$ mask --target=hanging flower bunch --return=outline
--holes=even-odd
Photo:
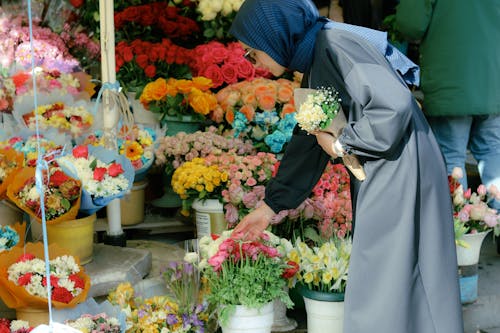
[[[459,181],[463,176],[463,171],[459,168],[454,168],[452,174],[448,176],[449,186],[453,204],[453,211],[455,230],[455,239],[459,245],[465,245],[461,240],[462,234],[475,233],[492,230],[493,229],[496,235],[500,235],[500,214],[497,210],[488,206],[489,202],[493,200],[500,200],[500,190],[493,185],[488,189],[481,183],[474,193],[469,187],[465,192]]]
[[[24,16],[11,16],[4,13],[0,25],[0,53],[2,56],[1,67],[8,68],[18,65],[26,69],[31,68],[31,55],[30,36],[28,24],[28,18]],[[49,28],[42,27],[36,22],[33,23],[32,30],[34,39],[33,43],[35,59],[34,60],[35,66],[40,66],[49,70],[59,70],[60,72],[69,73],[74,72],[79,66],[79,62],[70,53],[64,42],[59,35],[55,33]]]
[[[221,322],[223,323],[236,305],[244,305],[253,308],[259,308],[276,299],[280,299],[287,307],[291,307],[293,304],[284,288],[287,280],[283,275],[289,267],[278,249],[279,245],[279,238],[267,231],[263,232],[258,240],[249,242],[235,239],[232,235],[232,230],[223,232],[220,236],[209,237],[204,235],[199,241],[199,248],[201,260],[199,265],[203,275],[208,284],[207,300],[211,303],[223,306],[220,315]]]
[[[203,36],[208,40],[216,39],[220,41],[233,40],[234,38],[228,34],[229,29],[234,18],[244,0],[225,0],[217,2],[210,0],[200,0],[197,4],[197,10],[199,14],[198,20],[201,21],[203,33]]]
[[[352,242],[350,238],[339,239],[333,238],[327,240],[316,244],[307,243],[298,238],[294,241],[294,247],[287,255],[287,259],[295,263],[299,268],[295,276],[295,282],[304,287],[310,290],[321,292],[334,293],[344,293],[348,277],[348,270],[352,246]]]
[[[269,71],[254,68],[253,64],[244,58],[245,51],[239,43],[235,42],[228,43],[227,45],[217,41],[212,41],[205,44],[199,45],[190,51],[190,59],[189,66],[195,76],[203,76],[212,80],[213,84],[213,88],[219,88],[240,81],[253,79],[254,77],[269,76]]]
[[[160,38],[167,38],[179,41],[185,41],[191,39],[198,34],[200,30],[195,20],[188,17],[183,13],[179,7],[172,6],[164,2],[156,2],[152,3],[134,6],[130,6],[119,12],[116,12],[114,16],[115,28],[117,31],[117,40],[130,40],[137,38],[154,41],[160,36]]]
[[[173,44],[170,39],[163,39],[161,42],[157,43],[136,39],[131,42],[122,41],[117,44],[115,51],[117,80],[130,91],[140,92],[146,84],[160,77],[169,77],[181,79],[186,79],[191,78],[191,72],[187,65],[188,59],[188,50]]]
[[[33,327],[30,327],[29,323],[27,321],[21,320],[11,320],[4,318],[0,318],[0,332],[5,333],[28,333],[33,330]]]
[[[11,137],[7,140],[0,143],[0,148],[7,149],[13,149],[24,154],[24,165],[29,166],[36,166],[36,163],[39,152],[47,160],[53,159],[55,155],[61,151],[63,147],[62,145],[50,136],[46,136],[42,134],[34,134],[32,135],[23,135]]]
[[[169,78],[168,80],[160,78],[146,85],[140,97],[140,101],[146,108],[152,112],[161,114],[160,122],[165,123],[165,116],[176,117],[180,119],[185,115],[193,116],[197,119],[204,120],[217,107],[217,99],[210,89],[212,86],[212,81],[204,77],[195,77],[191,80]]]
[[[155,151],[155,164],[164,167],[167,175],[171,175],[175,169],[176,169],[186,161],[189,161],[197,157],[205,157],[211,154],[217,155],[223,153],[227,153],[239,155],[253,154],[255,151],[251,142],[236,138],[231,134],[219,134],[214,126],[210,126],[204,131],[198,131],[192,134],[188,134],[181,132],[173,136],[167,136],[159,138],[157,147]]]
[[[126,319],[127,329],[128,332],[144,333],[151,332],[194,333],[202,333],[207,331],[206,328],[209,318],[208,305],[205,303],[200,303],[194,308],[187,312],[183,312],[178,303],[167,295],[160,295],[151,297],[144,299],[134,295],[134,290],[130,283],[120,283],[115,290],[109,293],[108,299],[112,304],[120,306],[127,315]]]
[[[134,170],[130,161],[124,156],[120,155],[114,151],[100,147],[96,147],[84,145],[80,145],[73,148],[71,154],[67,154],[57,158],[56,161],[63,169],[67,173],[81,180],[82,184],[82,199],[80,211],[88,214],[92,214],[101,208],[107,205],[111,200],[123,197],[130,189],[132,185],[134,177]]]
[[[49,223],[58,223],[62,221],[75,219],[77,215],[80,205],[81,185],[80,181],[69,176],[58,167],[50,167],[48,171],[43,172],[43,181],[45,220]],[[19,171],[7,190],[7,195],[11,201],[15,203],[18,207],[32,216],[40,223],[42,218],[41,203],[41,197],[36,182],[36,172],[34,168],[30,167],[26,167]]]
[[[85,314],[74,320],[69,320],[65,321],[65,324],[80,331],[89,333],[93,332],[112,333],[121,333],[121,328],[118,319],[114,317],[110,317],[104,313],[100,313],[95,315]]]
[[[234,135],[251,139],[258,150],[279,153],[284,151],[285,145],[290,139],[296,123],[294,116],[295,109],[293,97],[293,90],[299,86],[298,82],[282,79],[274,80],[262,78],[257,78],[250,81],[245,81],[230,85],[217,92],[217,99],[225,113],[226,119],[234,130]]]

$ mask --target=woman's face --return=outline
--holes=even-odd
[[[240,43],[245,51],[245,58],[248,60],[256,67],[265,69],[272,73],[274,76],[278,77],[284,74],[286,68],[282,66],[275,61],[266,53],[260,50],[254,49],[250,47],[242,42]]]

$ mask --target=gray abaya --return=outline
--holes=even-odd
[[[313,62],[301,85],[308,87],[333,86],[339,91],[348,122],[339,140],[349,152],[356,154],[363,163],[367,178],[361,183],[351,176],[355,231],[345,302],[344,333],[462,333],[463,329],[453,229],[451,202],[443,158],[423,114],[405,84],[380,53],[363,39],[347,31],[332,29],[320,31],[317,37]],[[275,211],[295,207],[305,199],[323,171],[329,157],[316,142],[316,138],[297,129],[282,160],[279,174],[266,188],[266,203]]]

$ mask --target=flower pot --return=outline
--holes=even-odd
[[[49,325],[49,313],[48,308],[41,308],[27,307],[25,308],[20,308],[16,309],[16,316],[17,320],[22,320],[28,322],[30,327],[35,327],[44,324]]]
[[[5,200],[1,200],[3,201],[0,201],[0,225],[11,225],[16,223],[17,222],[22,222],[23,218],[24,212],[18,208],[13,204]]]
[[[198,240],[204,236],[209,236],[212,234],[219,234],[223,231],[227,229],[227,224],[225,220],[224,212],[222,203],[215,199],[208,199],[204,200],[196,199],[193,202],[192,207],[195,212],[196,228],[196,232]]]
[[[142,181],[140,182],[134,182],[131,191],[122,198],[120,199],[121,219],[121,225],[134,225],[140,223],[144,221],[145,195],[145,189],[148,185],[147,181]]]
[[[226,323],[220,325],[223,333],[270,333],[273,322],[274,313],[273,308],[273,302],[271,302],[258,309],[245,307],[247,306],[237,305],[235,311],[228,319]]]
[[[94,224],[96,220],[96,213],[88,216],[55,224],[47,224],[47,235],[49,244],[56,243],[59,247],[64,248],[70,251],[71,255],[78,257],[81,265],[87,264],[92,260],[94,237]],[[34,241],[42,239],[42,225],[31,218],[31,223],[32,237]]]
[[[167,128],[166,135],[173,136],[180,132],[184,132],[188,134],[193,133],[199,130],[201,126],[201,121],[191,116],[187,115],[180,117],[174,116],[170,116],[166,115],[163,119],[167,124]]]
[[[478,297],[478,265],[481,247],[484,239],[489,232],[487,231],[473,234],[465,234],[462,239],[464,241],[470,246],[467,248],[456,245],[457,259],[459,274],[460,296],[462,304],[467,304],[475,302]]]

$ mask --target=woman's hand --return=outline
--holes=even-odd
[[[263,204],[250,213],[241,220],[235,228],[232,234],[235,238],[239,239],[248,240],[252,241],[258,239],[263,231],[268,227],[275,213],[270,207],[263,203]]]
[[[314,133],[316,137],[318,143],[326,153],[330,155],[333,158],[337,158],[337,155],[334,150],[333,147],[335,141],[335,137],[329,133],[327,132],[319,131],[315,133]]]

